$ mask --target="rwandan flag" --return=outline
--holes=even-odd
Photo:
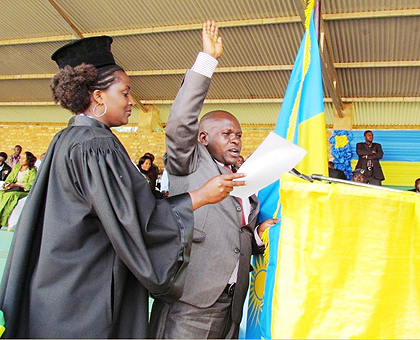
[[[313,15],[314,0],[309,0],[305,12],[305,33],[299,48],[274,132],[305,149],[308,153],[296,168],[304,174],[319,174],[328,175],[327,158],[327,146],[326,129],[324,109],[321,64],[318,41],[315,31]],[[254,258],[254,270],[251,280],[246,337],[250,339],[262,338],[271,339],[272,311],[272,303],[280,235],[280,223],[278,223],[269,229],[264,241],[270,245],[266,249],[267,267],[261,256]],[[261,204],[260,221],[270,218],[280,218],[280,180],[263,189],[258,195]]]

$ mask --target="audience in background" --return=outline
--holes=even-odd
[[[9,157],[7,161],[8,165],[12,167],[12,168],[19,162],[21,151],[22,153],[22,148],[20,145],[16,145],[14,148],[14,153],[11,155]]]
[[[12,170],[12,169],[6,162],[8,155],[4,152],[0,152],[0,181],[4,181]]]
[[[157,176],[155,177],[150,177],[150,174],[154,175],[156,170],[152,170],[152,165],[153,159],[148,155],[152,155],[148,153],[145,154],[145,155],[140,158],[138,166],[141,173],[144,177],[148,183],[155,198],[159,198],[157,199],[163,198],[163,195],[157,190],[156,189],[156,185]],[[153,184],[152,178],[155,178],[154,182],[155,184]]]
[[[165,198],[169,197],[169,177],[166,168],[164,168],[160,181],[160,190],[162,194],[163,198]]]
[[[368,183],[368,182],[367,178],[365,174],[365,170],[363,169],[355,169],[353,172],[353,174],[352,181],[357,182],[364,183]]]
[[[31,152],[24,152],[20,157],[19,163],[15,165],[12,171],[8,176],[3,186],[4,191],[0,191],[0,227],[6,226],[10,215],[17,204],[19,199],[26,197],[35,180],[36,170],[34,166],[36,158]],[[11,232],[11,229],[7,230]]]
[[[412,192],[420,193],[420,178],[417,178],[415,181],[414,185],[414,189],[410,189],[409,191],[414,191]]]
[[[138,166],[139,169],[141,173],[148,183],[152,190],[154,189],[154,187],[152,187],[150,176],[149,178],[148,173],[151,167],[152,161],[150,157],[146,156],[142,156],[139,161]]]
[[[238,160],[234,166],[233,164],[233,171],[236,172],[237,172],[237,171],[242,165],[245,161],[243,156],[241,154],[238,159]]]
[[[155,190],[159,173],[159,168],[154,164],[154,160],[155,158],[153,154],[147,152],[143,155],[151,159],[151,164],[150,169],[149,169],[147,174],[150,179],[150,184],[153,190]]]
[[[41,154],[40,158],[36,160],[35,165],[36,169],[39,170],[39,168],[45,156],[45,152],[42,154]]]
[[[329,177],[334,178],[346,180],[346,177],[343,171],[336,169],[335,170],[334,163],[331,161],[328,162],[328,167]]]

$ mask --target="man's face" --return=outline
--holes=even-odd
[[[373,140],[373,133],[371,132],[367,132],[365,135],[365,139],[366,143],[371,143]]]
[[[420,191],[420,179],[418,179],[417,181],[416,179],[415,186],[416,189],[419,193]]]
[[[16,156],[20,155],[20,154],[22,150],[22,148],[18,146],[17,145],[14,149],[14,153]]]
[[[242,146],[241,136],[242,138],[242,131],[239,123],[237,119],[229,114],[219,114],[214,117],[209,119],[206,123],[206,128],[204,129],[207,133],[207,135],[199,140],[206,146],[210,154],[218,161],[226,165],[235,165],[239,158]]]
[[[242,166],[242,165],[244,162],[244,158],[241,156],[239,156],[238,160],[235,166],[237,170],[238,169]]]
[[[352,181],[357,182],[363,183],[367,183],[367,178],[362,174],[355,174],[352,179]]]

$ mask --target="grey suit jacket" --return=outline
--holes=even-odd
[[[194,232],[192,250],[183,294],[180,300],[186,303],[202,308],[208,307],[216,302],[226,286],[238,260],[240,261],[237,282],[233,302],[232,317],[235,322],[239,322],[242,315],[242,308],[248,286],[251,253],[260,252],[253,237],[259,206],[256,196],[250,197],[251,209],[248,225],[242,227],[242,207],[236,198],[231,196],[219,203],[201,207],[194,212]],[[170,180],[170,195],[198,189],[210,178],[228,171],[216,163],[207,150],[197,139],[198,133],[198,118],[206,95],[210,85],[210,79],[189,69],[184,79],[183,83],[172,106],[166,129],[167,162],[166,167],[168,171]]]

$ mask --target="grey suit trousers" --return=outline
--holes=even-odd
[[[223,293],[212,306],[205,308],[199,308],[180,301],[168,304],[159,300],[155,300],[152,311],[151,320],[151,327],[152,331],[151,338],[164,339],[237,339],[239,331],[239,324],[232,321],[231,315],[232,307],[232,296],[228,296],[227,293]]]

